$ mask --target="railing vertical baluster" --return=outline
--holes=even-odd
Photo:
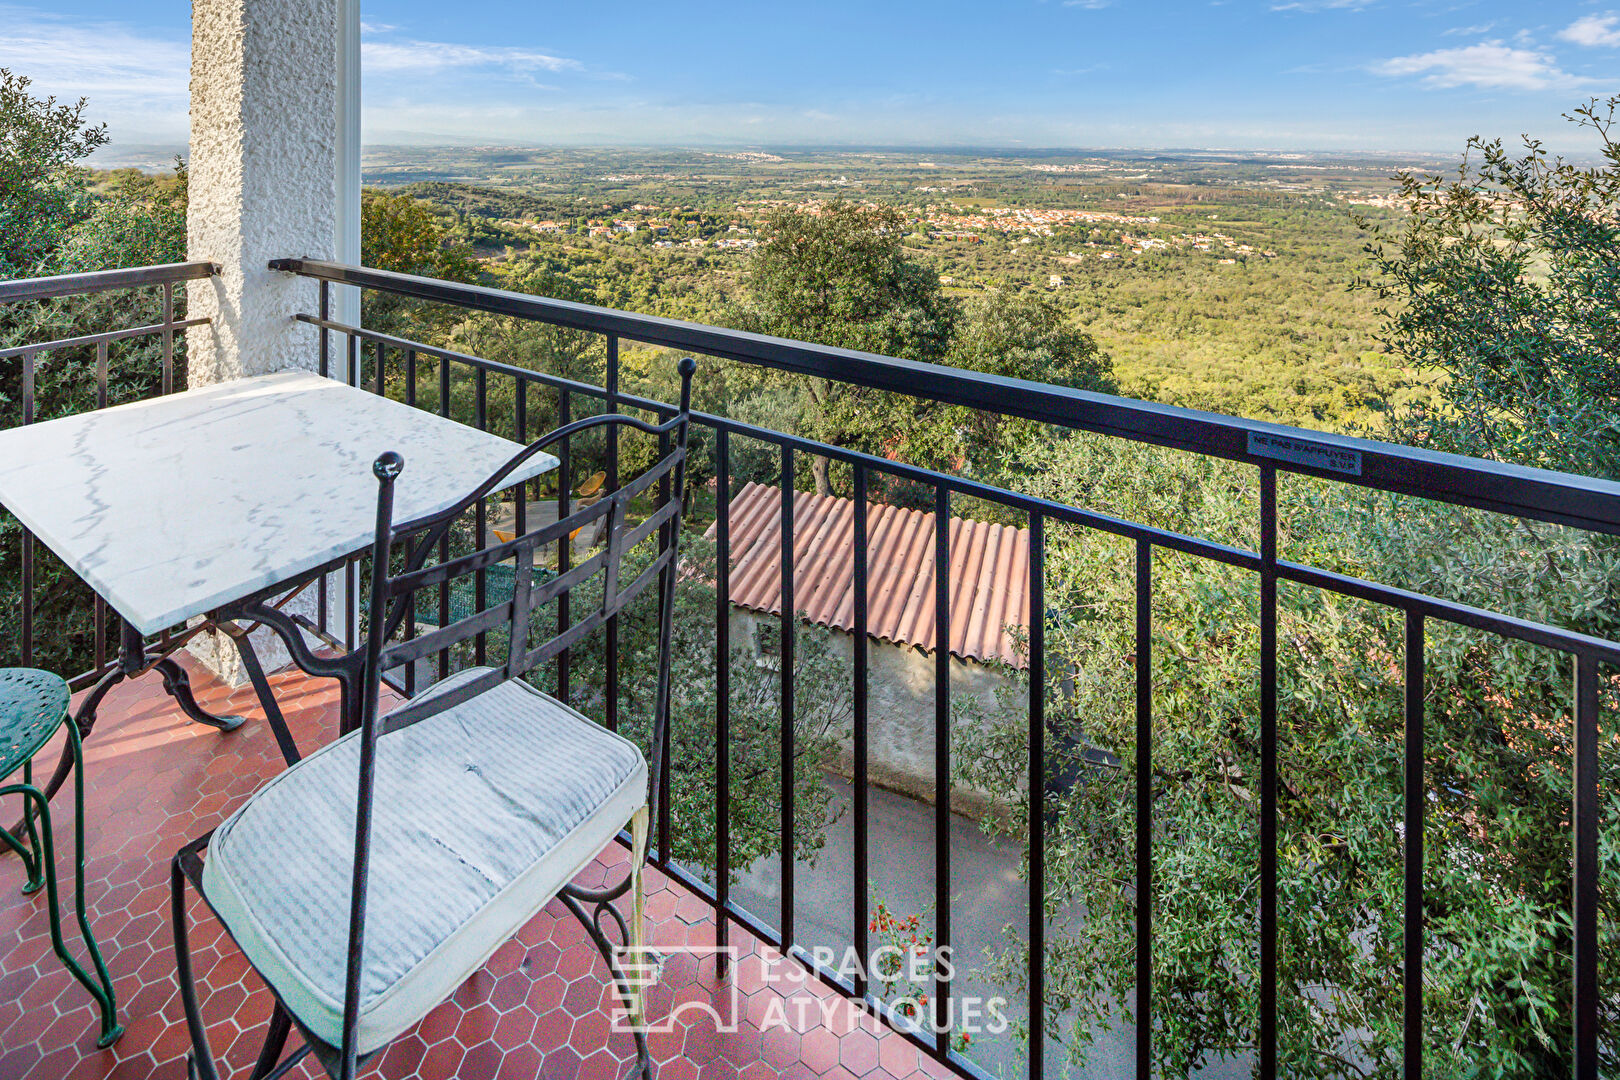
[[[487,401],[487,370],[479,366],[475,372],[475,427],[482,432],[488,430]],[[477,550],[482,550],[487,545],[487,499],[479,498],[475,505],[474,543]],[[484,611],[487,603],[487,575],[485,569],[479,567],[474,574],[474,610]],[[479,667],[487,663],[487,632],[481,632],[474,639],[474,661]]]
[[[322,575],[317,584],[317,626],[322,634],[329,633],[329,575]],[[324,324],[318,329],[318,368],[320,377],[330,378],[330,330]],[[318,287],[318,315],[323,324],[330,318],[331,287],[329,282],[322,280]]]
[[[514,407],[513,430],[515,442],[527,445],[527,380],[514,375]],[[513,488],[515,535],[521,536],[527,534],[527,507],[529,499],[530,481],[524,481]],[[563,661],[559,658],[559,666]]]
[[[1278,906],[1277,901],[1278,785],[1277,676],[1276,653],[1277,623],[1277,519],[1275,466],[1260,466],[1261,498],[1260,643],[1260,904],[1259,1071],[1260,1080],[1274,1080],[1277,1075],[1277,1048]]]
[[[557,494],[559,519],[568,517],[571,513],[571,459],[570,440],[564,439],[557,445],[558,469]],[[559,699],[567,703],[570,697],[570,650],[564,649],[557,657],[557,682]],[[560,634],[571,626],[570,591],[565,591],[557,597],[557,629]],[[572,536],[559,536],[557,558],[559,574],[565,573],[571,568]],[[563,388],[559,394],[558,427],[571,423],[571,392]]]
[[[173,392],[174,315],[174,288],[172,282],[165,282],[163,286],[163,328],[161,341],[162,355],[161,394],[167,395]]]
[[[385,343],[378,339],[375,343],[375,362],[374,393],[378,396],[385,396]]]
[[[1045,519],[1039,512],[1029,514],[1028,713],[1029,773],[1029,948],[1028,975],[1029,997],[1029,1042],[1026,1075],[1031,1080],[1044,1077],[1045,1036],[1046,868],[1046,741],[1045,548]]]
[[[604,637],[606,686],[605,719],[608,729],[616,732],[618,728],[619,690],[619,635],[618,616],[614,615],[607,620]],[[606,338],[605,389],[604,409],[610,414],[619,412],[619,338],[609,333]],[[606,432],[607,491],[616,491],[619,485],[619,433],[617,425],[609,425]]]
[[[716,725],[717,747],[716,810],[716,943],[719,948],[720,974],[724,974],[725,951],[729,937],[730,876],[731,872],[730,833],[731,746],[730,713],[731,640],[730,633],[730,521],[729,431],[722,426],[715,431],[716,489],[715,501],[716,559]]]
[[[330,330],[323,324],[318,330],[319,352],[319,374],[323,377],[330,377]],[[318,305],[318,317],[324,323],[330,320],[331,284],[323,279],[319,284]]]
[[[416,353],[414,349],[404,349],[405,404],[415,406]],[[414,639],[416,632],[417,606],[416,591],[407,594],[403,638],[408,641]],[[414,697],[417,689],[416,680],[418,661],[411,661],[406,666],[403,682],[405,697]],[[382,367],[382,343],[379,341],[379,371]]]
[[[98,671],[104,668],[107,663],[107,646],[106,633],[107,611],[105,601],[98,595],[94,598],[93,611],[93,637],[95,666]]]
[[[94,654],[96,667],[99,671],[107,665],[107,607],[104,599],[97,593],[93,606],[94,640]],[[103,340],[96,343],[96,410],[108,407],[109,393],[109,343]]]
[[[96,409],[105,409],[108,404],[108,392],[109,370],[108,342],[103,340],[96,343]]]
[[[441,354],[438,358],[439,406],[439,415],[446,418],[451,417],[451,393],[450,360]],[[450,582],[440,583],[438,599],[438,627],[450,626]],[[438,679],[449,677],[450,661],[449,648],[447,647],[438,653]],[[450,558],[448,530],[440,539],[438,557],[441,564]]]
[[[1410,608],[1405,612],[1404,705],[1405,740],[1404,753],[1404,885],[1403,1074],[1413,1080],[1422,1078],[1423,1035],[1424,867],[1425,646],[1424,615]]]
[[[1599,741],[1599,684],[1596,657],[1583,652],[1576,657],[1575,676],[1574,743],[1572,810],[1573,840],[1572,889],[1573,1014],[1573,1080],[1596,1080],[1598,1073],[1598,962],[1600,943],[1598,933],[1598,906],[1600,809],[1598,795]]]
[[[658,795],[659,819],[656,823],[658,831],[658,848],[661,856],[667,861],[672,861],[670,777],[673,769],[667,765],[671,761],[674,723],[665,724],[661,748],[656,748],[666,765],[661,771]],[[667,504],[671,496],[670,477],[666,474],[659,478],[657,485],[656,507],[661,508]],[[672,450],[670,433],[659,434],[658,460],[662,461]],[[665,550],[674,524],[665,524],[658,529],[659,550]],[[666,591],[660,588],[658,596],[660,626],[665,616]],[[656,421],[661,424],[672,415],[661,412],[655,414]],[[672,566],[666,573],[675,572]]]
[[[34,540],[32,533],[25,528],[21,532],[21,625],[20,664],[24,667],[33,667],[33,636]]]
[[[404,640],[409,641],[415,638],[416,616],[416,601],[414,592],[407,595],[403,634]],[[416,680],[417,661],[412,661],[406,664],[403,684],[405,697],[414,697],[417,689]]]
[[[350,558],[345,565],[344,609],[345,635],[344,641],[346,650],[353,651],[358,645],[358,608],[357,595],[358,579],[356,559]],[[345,338],[345,373],[343,381],[348,385],[359,387],[358,339],[354,333],[346,333]]]
[[[30,531],[23,527],[21,535],[22,583],[21,638],[20,664],[26,667],[33,666],[34,538]],[[33,424],[35,407],[35,375],[36,353],[28,350],[22,354],[22,425]]]
[[[1153,776],[1152,642],[1152,545],[1145,539],[1136,544],[1136,621],[1135,642],[1136,688],[1136,881],[1137,907],[1136,930],[1136,1072],[1140,1080],[1150,1080],[1152,1073],[1152,940],[1153,880],[1152,842]]]
[[[854,987],[857,998],[864,997],[869,989],[865,969],[870,957],[869,926],[870,868],[869,864],[868,717],[868,475],[865,465],[857,463],[853,470],[853,624],[852,628],[853,674],[852,720],[853,724],[853,811],[854,871],[852,938],[859,962]]]
[[[781,734],[780,739],[781,800],[780,817],[781,869],[781,938],[784,953],[794,945],[795,873],[794,850],[795,822],[795,719],[794,680],[795,559],[794,528],[795,509],[794,450],[784,443],[780,449],[780,587],[781,599],[779,615],[780,705]]]
[[[520,444],[527,445],[527,380],[514,377],[514,413],[513,424],[514,440]],[[518,536],[527,533],[527,507],[529,499],[530,481],[525,481],[517,485],[513,494],[514,504],[514,524]]]
[[[935,548],[934,557],[935,595],[934,752],[935,824],[935,948],[940,951],[952,949],[951,741],[950,707],[951,643],[950,593],[951,583],[950,540],[950,493],[944,484],[935,485]],[[952,1021],[951,988],[936,954],[933,1008],[936,1037],[936,1052],[942,1059],[950,1053],[949,1027]]]
[[[345,651],[352,651],[357,647],[358,637],[358,608],[356,594],[358,582],[357,565],[354,559],[350,559],[345,565],[345,583],[344,596],[345,618]]]

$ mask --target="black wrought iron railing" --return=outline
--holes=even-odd
[[[870,955],[868,558],[867,493],[874,476],[906,481],[930,490],[937,522],[948,520],[954,499],[982,500],[1026,517],[1029,532],[1028,777],[1032,791],[1044,787],[1048,752],[1047,544],[1052,527],[1073,527],[1126,540],[1135,548],[1135,857],[1136,1075],[1147,1077],[1152,1067],[1154,932],[1154,567],[1164,553],[1178,553],[1257,576],[1259,591],[1258,722],[1258,1016],[1252,1053],[1257,1074],[1267,1080],[1289,1070],[1278,1050],[1279,925],[1278,588],[1282,581],[1381,606],[1404,619],[1403,950],[1399,973],[1404,1039],[1395,1052],[1406,1076],[1422,1076],[1424,1046],[1425,876],[1425,626],[1442,622],[1557,651],[1573,660],[1573,790],[1568,809],[1572,1076],[1596,1080],[1599,1057],[1599,665],[1620,665],[1620,644],[1567,629],[1278,557],[1278,475],[1287,474],[1620,535],[1620,484],[1206,413],[562,301],[312,260],[288,259],[271,268],[320,281],[321,310],[296,316],[319,331],[327,373],[384,391],[389,363],[403,374],[404,398],[415,405],[420,364],[437,364],[439,410],[450,415],[453,368],[472,382],[472,423],[489,427],[489,381],[511,381],[514,415],[499,426],[523,440],[530,392],[555,395],[556,416],[565,422],[585,400],[669,416],[671,405],[625,392],[619,380],[622,341],[667,348],[1226,459],[1258,471],[1257,551],[777,432],[721,415],[694,413],[694,427],[709,429],[714,454],[716,562],[716,823],[713,887],[672,860],[668,797],[657,827],[659,865],[717,908],[721,944],[732,920],[799,956],[828,986],[882,1009],[871,985],[827,969],[802,950],[795,925],[793,735],[795,465],[801,455],[821,455],[849,467],[853,486],[853,876],[848,938],[862,957]],[[781,910],[776,923],[738,903],[731,891],[730,757],[731,440],[756,440],[776,448],[781,499]],[[595,385],[336,322],[330,316],[330,290],[338,285],[600,335],[605,342],[605,379]],[[952,755],[950,534],[937,528],[934,555],[934,912],[936,945],[953,942]],[[1048,821],[1037,809],[1028,821],[1028,1076],[1045,1075]],[[942,1037],[923,1030],[910,1033],[922,1048],[967,1076],[983,1071]],[[937,970],[932,1007],[948,1016],[953,988]],[[616,682],[617,646],[608,627],[608,685]],[[567,664],[558,669],[559,692],[569,694]],[[561,513],[567,514],[568,483],[557,486]],[[616,725],[616,696],[608,695],[607,720]],[[609,444],[606,470],[617,471],[616,448]]]
[[[184,343],[178,333],[211,320],[185,317],[177,286],[218,273],[213,263],[197,261],[0,282],[0,426],[27,425],[68,413],[103,409],[112,404],[175,392],[185,386]],[[0,659],[33,666],[42,633],[36,619],[38,544],[21,525],[14,640],[0,643]],[[76,690],[92,684],[115,665],[116,638],[109,639],[109,611],[99,596],[86,602],[93,606],[89,646],[53,649],[53,661],[93,664],[70,679]],[[69,633],[69,627],[58,624],[42,631],[56,638]],[[106,327],[108,317],[129,321],[129,325]],[[0,626],[12,623],[10,610]],[[72,620],[74,611],[56,612]]]
[[[317,261],[281,259],[271,267],[320,282],[320,308],[296,315],[320,335],[324,372],[523,441],[532,434],[529,407],[541,396],[559,423],[593,408],[670,416],[673,408],[621,386],[621,342],[660,347],[1219,458],[1253,469],[1259,485],[1255,547],[1223,542],[826,444],[711,413],[696,413],[714,457],[716,790],[712,886],[673,858],[671,802],[664,791],[656,831],[659,866],[716,907],[720,943],[735,923],[798,955],[829,987],[883,1009],[874,986],[817,964],[795,923],[794,622],[795,471],[807,454],[847,466],[853,491],[852,817],[853,853],[847,939],[862,957],[870,956],[871,835],[868,493],[876,480],[909,482],[928,491],[937,522],[948,519],[954,501],[981,500],[1024,518],[1029,529],[1027,670],[1027,775],[1032,791],[1044,788],[1049,769],[1048,620],[1049,544],[1056,529],[1078,529],[1116,538],[1135,549],[1134,699],[1136,1072],[1145,1078],[1153,1067],[1154,890],[1155,568],[1173,554],[1254,576],[1259,592],[1256,921],[1259,958],[1254,1064],[1267,1080],[1289,1070],[1278,1049],[1279,927],[1279,583],[1288,583],[1378,605],[1402,620],[1404,721],[1401,851],[1403,949],[1398,973],[1404,1037],[1398,1052],[1406,1076],[1420,1076],[1425,1048],[1423,970],[1430,931],[1425,902],[1425,756],[1426,627],[1443,623],[1558,652],[1572,662],[1572,788],[1566,820],[1549,825],[1568,832],[1570,1076],[1596,1080],[1602,1042],[1600,983],[1600,668],[1620,667],[1620,644],[1552,624],[1280,557],[1277,484],[1282,473],[1620,536],[1620,484],[1152,404],[585,305]],[[781,502],[780,616],[780,912],[774,923],[733,896],[731,658],[733,440],[772,446]],[[91,375],[74,409],[115,404],[119,351],[139,341],[148,345],[142,393],[170,393],[184,384],[174,332],[207,321],[179,316],[174,286],[215,272],[204,262],[0,284],[0,304],[42,303],[121,290],[161,289],[159,319],[3,346],[0,363],[17,365],[0,389],[5,424],[41,421],[36,378],[49,358],[72,354]],[[331,318],[331,290],[339,285],[595,335],[604,341],[604,379],[599,385],[341,323]],[[952,735],[950,533],[941,527],[934,536],[933,898],[936,945],[953,942]],[[1046,1075],[1049,821],[1038,809],[1028,820],[1028,1076]],[[25,532],[20,538],[18,640],[4,643],[26,665],[36,658],[36,543]],[[319,627],[339,640],[357,640],[357,565],[349,565],[343,605],[321,584]],[[983,1071],[944,1037],[899,1024],[920,1047],[967,1076]],[[94,614],[92,679],[109,666],[107,610],[97,600]],[[606,627],[606,685],[618,683],[617,625]],[[931,999],[936,1015],[949,1012],[953,987],[939,971]],[[617,482],[619,444],[604,447],[609,485]],[[555,672],[562,697],[576,678],[565,656]],[[617,726],[618,697],[606,695],[606,722]],[[569,483],[556,485],[560,514],[568,513]],[[414,692],[418,671],[404,671],[405,690]],[[565,570],[572,551],[563,542],[556,557]],[[452,598],[440,597],[442,626]],[[572,475],[565,447],[560,475]]]

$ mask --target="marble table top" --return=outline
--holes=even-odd
[[[395,520],[401,522],[451,506],[520,449],[516,443],[308,372],[286,372],[234,381],[0,432],[0,503],[142,634],[152,634],[369,547],[373,535],[378,484],[370,468],[380,452],[396,450],[406,462],[396,486]],[[513,484],[557,467],[556,458],[538,453],[511,476]]]

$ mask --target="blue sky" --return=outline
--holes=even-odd
[[[946,0],[820,0],[814,5],[707,0],[697,3],[372,0],[364,5],[365,135],[368,142],[867,144],[1152,147],[1177,146],[1456,150],[1468,134],[1541,134],[1556,148],[1588,148],[1559,115],[1589,96],[1620,93],[1620,0],[1515,3],[1504,0],[1010,0],[991,4]],[[39,91],[86,97],[122,143],[180,143],[185,136],[189,3],[70,0],[0,2],[0,64],[33,76]]]

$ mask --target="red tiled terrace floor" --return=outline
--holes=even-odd
[[[0,856],[0,1080],[120,1077],[183,1080],[188,1041],[175,978],[168,910],[168,861],[180,844],[215,826],[281,764],[251,690],[232,691],[188,664],[199,700],[212,711],[250,716],[243,728],[225,735],[186,721],[153,675],[115,687],[86,746],[88,899],[128,1032],[112,1049],[96,1050],[94,1014],[88,996],[50,952],[44,893],[24,897],[20,862]],[[396,1079],[605,1078],[626,1075],[634,1056],[631,1037],[610,1031],[611,995],[603,962],[572,915],[554,900],[445,1003],[389,1048],[363,1075]],[[856,1077],[879,1080],[951,1075],[902,1039],[817,984],[764,985],[759,960],[739,962],[729,980],[717,980],[711,962],[677,954],[649,999],[654,1021],[679,1003],[710,1000],[725,1013],[735,987],[740,1021],[735,1032],[721,1032],[710,1013],[686,1009],[672,1031],[649,1037],[660,1080]],[[271,996],[194,893],[191,940],[213,1049],[227,1076],[248,1075],[270,1016]],[[713,909],[654,870],[649,873],[648,917],[653,944],[714,943]],[[335,732],[336,687],[292,672],[274,677],[278,698],[305,753]],[[71,915],[72,798],[67,787],[52,801],[69,948],[84,955]],[[627,856],[614,844],[580,876],[582,884],[599,887]],[[36,773],[54,766],[60,738],[39,757]],[[320,1067],[307,1058],[292,1076],[323,1077]],[[792,1027],[761,1031],[765,1017],[783,1015]],[[746,932],[733,927],[733,944],[759,950]]]

